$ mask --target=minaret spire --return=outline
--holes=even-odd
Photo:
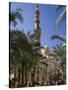
[[[39,24],[40,24],[39,16],[40,14],[38,6],[38,4],[37,4],[35,12],[34,24],[35,24],[34,30],[35,38],[35,43],[36,47],[38,44],[40,47],[40,39],[41,33]]]
[[[38,3],[37,5],[37,10],[38,8]]]

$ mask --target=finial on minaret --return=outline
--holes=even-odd
[[[38,8],[38,3],[37,5],[37,10]]]

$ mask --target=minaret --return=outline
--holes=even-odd
[[[34,44],[36,46],[40,46],[40,39],[41,33],[39,25],[40,23],[39,17],[40,13],[38,7],[38,3],[35,11],[35,12],[34,25],[35,23],[34,29],[34,33],[35,37]]]

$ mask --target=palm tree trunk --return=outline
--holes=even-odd
[[[37,79],[38,85],[39,83],[39,69],[38,67]]]
[[[20,85],[20,69],[18,69],[18,85]]]
[[[25,66],[25,86],[27,86],[27,68]]]
[[[34,87],[35,81],[34,82],[35,79],[35,67],[33,68],[32,77],[32,84]]]
[[[21,82],[21,86],[24,86],[24,68],[22,64],[22,73]]]

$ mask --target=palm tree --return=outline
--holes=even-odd
[[[57,47],[53,47],[54,49],[54,50],[50,55],[54,57],[57,63],[59,63],[60,66],[62,70],[63,76],[62,74],[63,80],[66,80],[66,47],[61,44],[62,45],[57,45]]]
[[[29,31],[26,35],[26,36],[28,39],[28,41],[32,47],[31,55],[32,59],[32,67],[31,71],[32,75],[31,74],[32,78],[32,84],[34,87],[35,83],[34,79],[35,80],[36,67],[36,64],[37,66],[40,61],[40,59],[42,56],[40,52],[40,48],[42,48],[40,46],[36,47],[35,48],[33,41],[34,43],[34,34],[30,34],[30,33]]]
[[[34,82],[35,79],[36,67],[39,63],[40,61],[40,59],[42,56],[38,51],[37,47],[34,51],[33,49],[32,56],[33,63],[32,70],[32,83],[33,87],[35,83],[34,84],[35,80]]]
[[[29,46],[28,43],[27,39],[25,35],[22,31],[10,31],[10,52],[11,50],[10,54],[11,58],[10,56],[10,67],[13,65],[17,67],[18,65],[19,67],[20,68],[21,67],[23,70],[24,65],[22,64],[25,64],[24,61],[23,57],[24,59],[25,57],[24,58],[24,53],[25,51],[29,52],[28,47]],[[15,65],[16,62],[17,66]],[[25,60],[26,64],[28,63],[26,62]],[[12,61],[13,63],[11,63]],[[22,72],[23,72],[24,71],[22,71]],[[22,73],[22,75],[23,75],[23,74]],[[22,78],[23,78],[23,77],[22,76]],[[14,63],[14,62],[15,62],[15,63]],[[19,66],[19,65],[20,65],[20,66]]]
[[[30,37],[29,32],[27,36],[26,35],[23,31],[17,31],[19,30],[15,31],[10,31],[10,51],[14,51],[12,52],[10,52],[10,57],[11,55],[10,60],[11,60],[10,64],[11,67],[13,64],[14,64],[15,67],[15,64],[13,63],[12,63],[11,64],[12,60],[13,60],[13,62],[16,61],[14,62],[18,65],[16,65],[18,74],[17,78],[18,77],[19,78],[18,81],[19,84],[20,82],[20,77],[21,75],[19,74],[23,74],[22,75],[21,81],[21,85],[25,85],[23,84],[27,85],[27,75],[28,77],[27,72],[28,71],[30,70],[28,69],[32,70],[31,67],[33,68],[33,74],[32,79],[33,77],[32,84],[34,85],[35,71],[35,66],[37,65],[39,58],[40,56],[41,58],[41,54],[39,53],[38,52],[37,48],[34,47],[32,43],[31,36]],[[29,38],[26,37],[29,35]],[[14,59],[11,58],[13,58],[14,56]]]
[[[22,11],[21,9],[16,9],[15,11],[11,11],[10,9],[9,16],[9,24],[10,26],[11,21],[14,27],[15,28],[18,23],[17,22],[18,19],[22,24],[23,20]]]
[[[54,35],[50,38],[54,39],[52,40],[57,39],[63,41],[63,44],[59,45],[56,46],[58,47],[54,47],[54,53],[51,54],[57,59],[55,60],[58,60],[60,59],[61,62],[60,67],[62,68],[63,74],[63,80],[66,80],[66,67],[65,69],[66,65],[66,35],[61,36],[57,35]],[[55,26],[58,27],[60,25],[58,24],[62,24],[61,23],[64,19],[66,16],[66,6],[64,6],[58,5],[57,8],[58,11],[59,9],[63,8],[63,10],[60,14],[57,20],[56,19],[56,23]]]

